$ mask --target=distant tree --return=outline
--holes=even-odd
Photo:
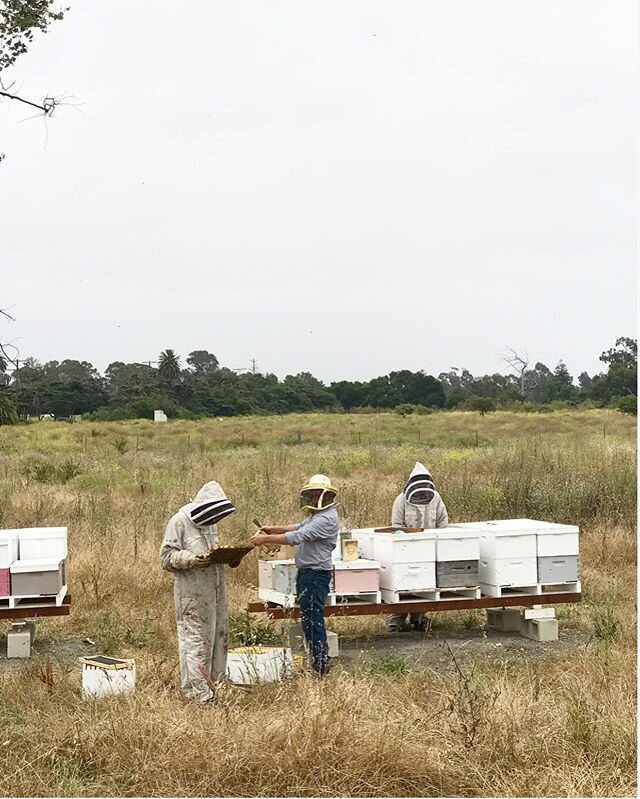
[[[626,396],[619,399],[616,406],[618,410],[622,412],[627,414],[637,416],[637,396]]]
[[[568,370],[564,362],[560,361],[557,365],[554,371],[552,380],[550,382],[550,401],[556,400],[571,401],[577,399],[577,389],[573,383],[573,379]]]
[[[367,396],[367,384],[356,381],[340,381],[331,383],[331,389],[339,402],[346,411],[350,411],[351,409],[365,405]]]
[[[142,397],[149,397],[158,392],[160,382],[158,370],[147,364],[133,363],[113,362],[105,369],[105,376],[108,393],[113,402],[118,406]]]
[[[161,377],[168,382],[174,382],[180,377],[180,367],[179,356],[172,349],[168,349],[161,352],[158,361],[158,371]]]
[[[615,347],[604,352],[600,356],[601,361],[612,366],[620,366],[631,369],[637,367],[637,340],[626,337],[621,337],[616,340]]]
[[[506,346],[506,352],[501,358],[514,371],[518,378],[521,396],[525,396],[525,377],[530,361],[529,356],[527,352],[520,353],[510,347]]]
[[[591,395],[595,401],[604,404],[611,403],[619,398],[627,396],[637,396],[637,341],[633,339],[624,337],[617,339],[615,347],[601,354],[600,360],[608,364],[608,370],[606,374],[601,374],[594,377]]]
[[[496,402],[490,397],[474,395],[470,397],[463,405],[470,410],[479,411],[481,416],[484,416],[485,414],[496,410]]]
[[[533,370],[527,370],[524,374],[524,380],[523,385],[525,398],[535,403],[544,404],[550,402],[552,398],[552,390],[553,372],[543,363],[537,362]]]
[[[590,393],[593,386],[593,380],[585,370],[578,377],[578,382],[580,387],[580,391],[581,395],[585,396],[589,396]]]
[[[4,388],[0,390],[0,425],[12,425],[18,423],[18,417],[15,406],[12,400]]]
[[[202,375],[217,370],[219,367],[219,362],[216,356],[205,350],[197,350],[190,352],[186,359],[187,364],[190,366],[195,375]]]

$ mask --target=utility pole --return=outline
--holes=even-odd
[[[252,366],[252,370],[251,370],[254,375],[257,373],[257,362],[255,358],[252,358],[251,361]]]

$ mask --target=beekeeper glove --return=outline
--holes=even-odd
[[[188,560],[188,568],[202,568],[208,566],[210,563],[210,556],[207,554],[203,554],[197,555],[195,554],[191,554]]]

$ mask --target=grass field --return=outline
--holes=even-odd
[[[100,651],[137,658],[138,688],[135,695],[88,703],[81,700],[79,667],[62,656],[53,662],[53,681],[46,681],[39,658],[2,672],[0,698],[0,792],[4,795],[155,795],[628,796],[636,794],[636,420],[610,411],[528,415],[445,413],[403,418],[396,415],[300,415],[166,423],[43,423],[0,429],[0,523],[5,527],[68,525],[71,617],[39,623],[39,634],[62,639],[75,636],[95,638]],[[430,466],[453,520],[526,517],[581,524],[582,605],[557,609],[562,625],[585,631],[590,645],[573,653],[530,662],[483,660],[466,681],[451,663],[451,673],[335,670],[323,683],[303,674],[286,683],[243,690],[229,687],[226,707],[199,708],[180,699],[171,577],[158,569],[158,549],[167,519],[209,479],[218,479],[240,511],[220,526],[225,542],[245,540],[256,515],[264,524],[295,520],[298,489],[312,472],[326,472],[339,487],[344,524],[354,527],[388,522],[391,504],[417,458]],[[257,596],[255,554],[228,575],[230,610],[238,619],[247,601]],[[343,634],[374,634],[384,629],[381,618],[342,621]],[[463,624],[457,614],[449,614],[447,625]]]

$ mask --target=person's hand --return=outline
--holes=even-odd
[[[269,542],[269,535],[258,532],[250,539],[250,543],[256,546],[270,543]]]
[[[190,564],[192,568],[202,568],[210,565],[210,554],[201,554],[199,555],[193,555],[190,560]]]
[[[264,527],[260,528],[260,532],[265,534],[267,535],[278,534],[279,531],[280,533],[280,528],[277,526],[262,526]]]

